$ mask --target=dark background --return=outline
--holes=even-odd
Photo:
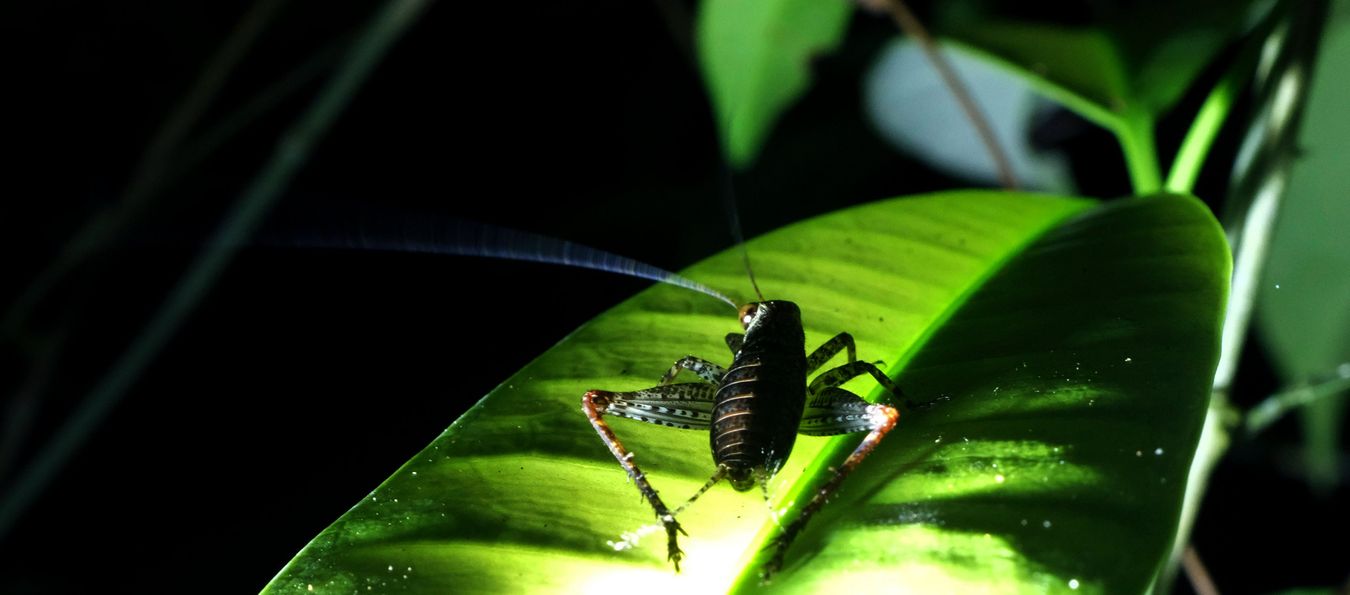
[[[0,593],[257,591],[304,545],[503,379],[584,322],[648,284],[590,271],[487,259],[279,247],[272,241],[244,248],[160,355],[15,527],[0,539]],[[670,32],[689,26],[657,8],[679,4],[611,1],[561,5],[434,6],[393,49],[286,190],[262,237],[285,240],[361,218],[462,217],[567,238],[675,270],[732,245],[720,183],[721,167],[702,83]],[[0,207],[6,304],[50,262],[86,219],[122,203],[145,147],[247,8],[247,3],[139,2],[108,4],[29,3],[0,9],[0,30],[8,72],[6,188]],[[6,400],[36,376],[42,389],[32,418],[16,430],[18,448],[0,476],[4,490],[141,330],[230,203],[257,172],[375,4],[283,2],[187,140],[226,126],[229,139],[196,163],[180,164],[116,240],[65,276],[1,353]],[[748,236],[854,203],[963,185],[897,153],[876,136],[861,114],[858,79],[879,47],[895,33],[888,21],[859,14],[841,51],[817,60],[815,85],[779,124],[755,167],[734,180]],[[1344,491],[1316,497],[1290,469],[1298,428],[1286,420],[1256,442],[1237,444],[1215,477],[1196,530],[1196,543],[1221,588],[1236,593],[1343,582],[1344,555],[1316,540],[1340,540],[1348,526]],[[1111,137],[1062,114],[1041,126],[1046,149],[1068,149],[1082,195],[1109,197],[1129,193],[1119,151]],[[1246,350],[1234,400],[1249,406],[1276,388],[1258,341]],[[242,106],[280,84],[290,89],[237,128],[225,125]],[[1226,168],[1208,171],[1200,195],[1221,198]],[[1158,135],[1174,145],[1183,130],[1168,120]],[[1196,102],[1192,97],[1172,119],[1184,124]]]

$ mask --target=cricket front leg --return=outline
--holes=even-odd
[[[685,533],[676,520],[673,514],[663,502],[644,474],[634,461],[634,455],[624,447],[604,419],[604,411],[618,398],[616,394],[607,391],[593,390],[586,393],[582,399],[582,407],[595,430],[638,488],[643,496],[651,506],[666,530],[668,541],[667,546],[668,558],[679,572],[679,563],[684,553],[678,547],[677,534]]]
[[[687,370],[694,373],[707,383],[718,383],[726,373],[726,369],[721,366],[689,354],[675,363],[666,374],[660,378],[658,385],[666,385],[671,384],[681,370]]]
[[[728,333],[725,338],[725,341],[733,356],[737,354],[741,349],[743,345],[745,335],[741,333]]]
[[[854,363],[857,359],[855,342],[851,334],[845,332],[841,332],[809,354],[807,358],[807,373],[809,374],[820,368],[824,363],[841,351],[846,351],[847,363]]]

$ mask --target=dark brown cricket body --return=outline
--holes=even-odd
[[[863,374],[870,375],[895,398],[904,398],[900,390],[874,363],[857,360],[853,336],[843,331],[806,356],[799,306],[787,301],[763,301],[742,306],[739,315],[745,334],[731,333],[725,339],[735,354],[730,370],[691,354],[677,361],[653,388],[623,392],[592,390],[582,396],[582,408],[594,429],[643,496],[666,530],[667,556],[678,572],[683,553],[678,546],[678,535],[685,533],[676,519],[683,507],[671,511],[604,418],[609,414],[663,426],[710,431],[711,446],[718,469],[687,502],[686,506],[722,479],[728,480],[737,491],[746,491],[758,484],[764,487],[790,455],[796,435],[827,436],[867,431],[868,435],[803,507],[797,517],[785,525],[773,542],[773,555],[764,567],[765,577],[780,568],[789,544],[847,476],[897,423],[900,410],[888,404],[870,403],[839,385]],[[847,354],[847,363],[823,372],[808,385],[805,378],[842,351]],[[678,383],[672,382],[682,370],[698,375],[702,382]]]
[[[745,491],[774,474],[791,453],[805,404],[807,363],[804,351],[804,335],[799,307],[792,302],[776,300],[748,304],[740,309],[740,319],[746,331],[743,343],[716,392],[710,438],[715,463],[726,469],[728,480],[737,491]]]

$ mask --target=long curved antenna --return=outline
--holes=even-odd
[[[749,254],[745,242],[741,225],[739,219],[739,211],[732,182],[732,172],[723,164],[725,198],[733,239],[739,247],[742,255],[743,262],[753,288],[760,301],[766,301],[758,285],[751,264]]]
[[[887,12],[905,34],[917,40],[931,63],[942,78],[975,129],[996,165],[1001,185],[1007,190],[1016,190],[1017,184],[1011,164],[1005,152],[994,134],[991,126],[962,81],[941,52],[932,36],[902,0],[858,0],[861,5]]]
[[[737,304],[725,295],[702,284],[667,270],[629,258],[573,242],[529,232],[461,219],[402,216],[390,224],[378,217],[364,218],[356,225],[356,232],[326,234],[290,234],[283,240],[261,242],[267,244],[322,248],[348,248],[368,250],[474,256],[546,263],[598,270],[666,283],[708,295],[736,308]],[[372,222],[381,225],[372,229]]]

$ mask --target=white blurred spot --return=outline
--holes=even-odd
[[[884,48],[864,78],[864,104],[870,118],[882,137],[896,147],[952,175],[993,185],[998,183],[996,166],[985,145],[948,88],[918,45],[900,38]],[[1073,189],[1066,158],[1059,154],[1034,153],[1029,141],[1032,116],[1038,105],[1046,103],[1021,78],[984,61],[958,47],[948,44],[941,49],[987,119],[1010,162],[1020,187],[1069,194]]]

